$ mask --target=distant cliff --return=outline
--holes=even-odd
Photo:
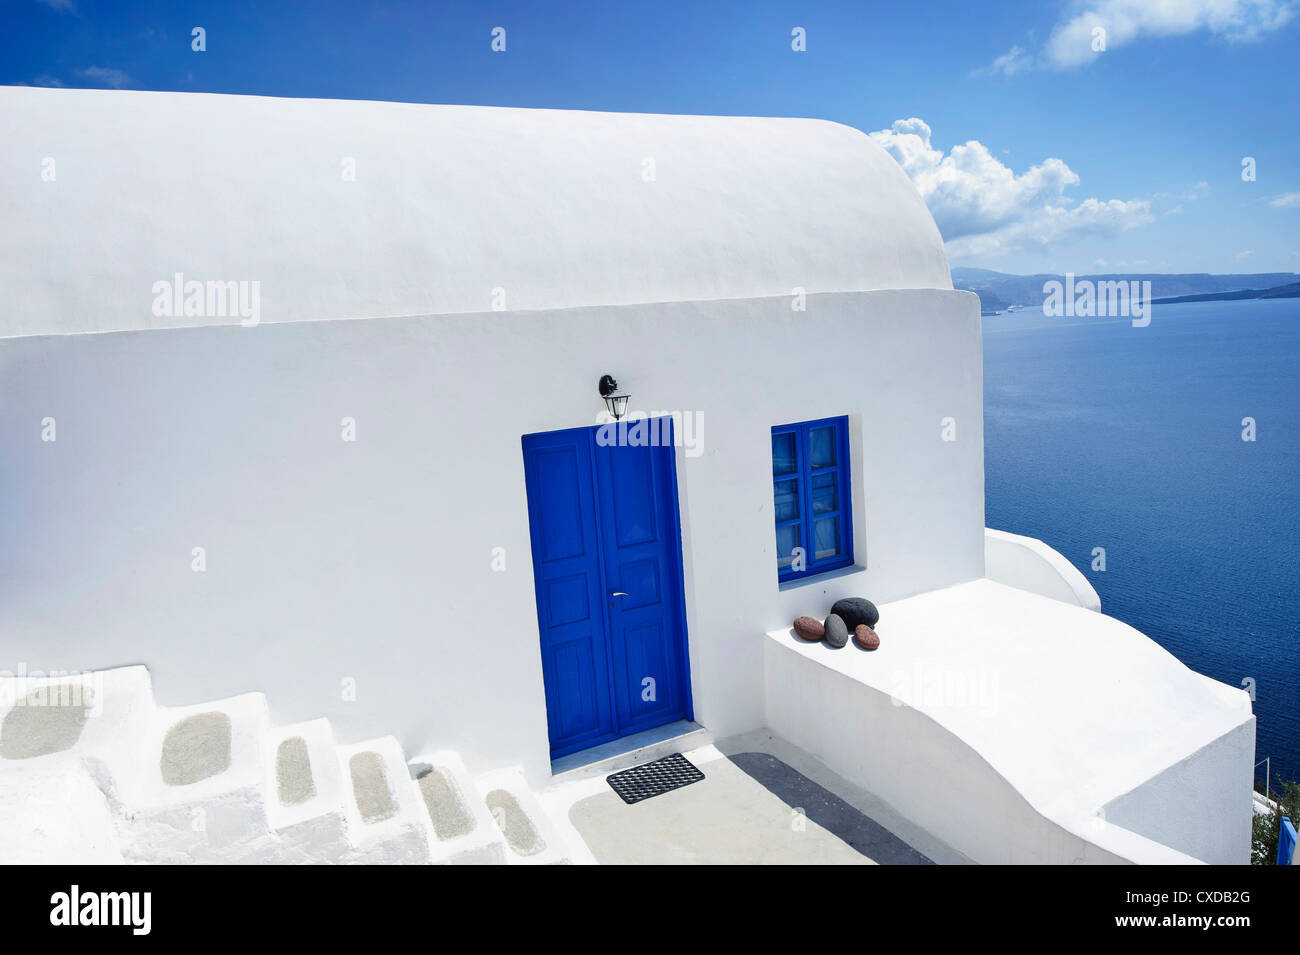
[[[1094,282],[1111,281],[1150,281],[1154,303],[1161,303],[1282,297],[1300,297],[1300,273],[1216,274],[1105,273],[1101,274],[1076,275],[1076,281],[1087,279]],[[1063,281],[1061,274],[1016,275],[978,268],[955,267],[951,270],[954,287],[975,292],[981,299],[982,312],[988,313],[1012,306],[1040,307],[1044,300],[1043,284],[1050,281]]]
[[[1153,299],[1153,304],[1162,304],[1187,302],[1279,298],[1289,298],[1300,297],[1300,282],[1264,289],[1244,289],[1226,292],[1197,294]]]

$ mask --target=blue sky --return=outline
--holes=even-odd
[[[658,112],[821,117],[870,132],[901,161],[925,196],[945,236],[953,263],[1012,271],[1300,271],[1300,0],[1048,0],[984,3],[559,2],[220,3],[6,0],[0,47],[0,83]],[[506,28],[506,52],[489,48],[496,25]],[[195,25],[206,29],[206,52],[190,49]],[[793,28],[806,30],[806,51],[791,50]],[[1243,158],[1255,159],[1256,181],[1242,181]],[[1105,30],[1106,50],[1093,50],[1097,26]]]

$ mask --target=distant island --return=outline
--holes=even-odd
[[[1300,273],[1215,274],[1201,273],[1177,274],[1143,273],[1099,273],[1075,276],[1077,280],[1089,279],[1095,282],[1112,281],[1150,281],[1154,304],[1206,301],[1300,297]],[[1043,283],[1062,280],[1060,274],[1015,275],[982,268],[955,267],[951,269],[954,287],[974,292],[980,297],[982,314],[989,315],[1009,310],[1041,307],[1044,300]]]
[[[1282,298],[1291,298],[1300,297],[1300,282],[1288,284],[1265,289],[1245,289],[1214,293],[1204,293],[1153,299],[1152,304],[1253,299]]]

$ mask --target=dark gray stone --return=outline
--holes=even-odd
[[[849,629],[854,629],[858,626],[864,624],[873,629],[879,620],[879,613],[875,605],[867,599],[858,597],[849,597],[837,601],[832,608],[832,613],[840,616]]]
[[[846,623],[839,615],[832,613],[826,618],[824,626],[825,632],[825,641],[833,648],[841,648],[846,645],[849,637]]]

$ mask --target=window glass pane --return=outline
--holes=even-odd
[[[824,518],[814,521],[814,558],[819,560],[835,556],[840,553],[840,541],[839,518]]]
[[[782,433],[772,435],[773,463],[773,473],[777,475],[794,473],[797,469],[796,446],[797,435],[793,433]]]
[[[775,481],[775,520],[779,522],[796,519],[799,515],[798,481],[793,479]]]
[[[776,528],[778,568],[783,571],[789,568],[793,561],[794,551],[800,544],[800,524],[797,523]]]
[[[836,430],[833,426],[811,429],[809,438],[811,466],[814,468],[832,466],[837,463],[837,451]]]
[[[838,476],[836,471],[824,474],[816,475],[811,479],[813,514],[821,514],[831,512],[839,509],[838,484]]]

